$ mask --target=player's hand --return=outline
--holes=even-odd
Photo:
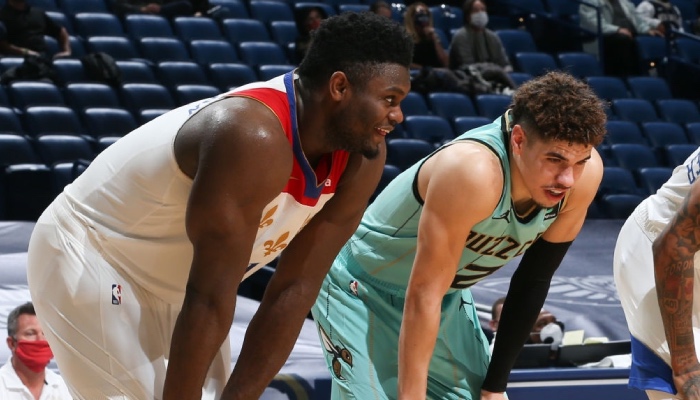
[[[674,375],[673,380],[679,395],[683,400],[700,400],[700,365],[694,367],[682,374]]]
[[[508,400],[505,396],[505,392],[497,393],[487,391],[482,389],[481,392],[481,399],[479,400]]]

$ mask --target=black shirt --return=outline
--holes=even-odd
[[[46,13],[41,9],[29,6],[22,10],[15,9],[6,4],[0,10],[0,19],[4,24],[6,28],[6,40],[11,44],[18,47],[27,48],[40,53],[45,53],[47,49],[44,39],[44,35],[50,36],[59,39],[62,28],[50,19]]]

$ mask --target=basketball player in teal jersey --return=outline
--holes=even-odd
[[[465,133],[402,173],[388,185],[366,211],[358,229],[336,259],[312,310],[333,376],[333,399],[503,399],[509,373],[542,307],[552,276],[579,231],[602,178],[603,163],[594,149],[604,138],[606,117],[603,105],[587,85],[564,73],[553,72],[523,84],[516,92],[510,110],[490,124]],[[502,312],[493,358],[489,357],[488,344],[479,324],[469,287],[492,273],[520,254],[525,254],[513,277]]]

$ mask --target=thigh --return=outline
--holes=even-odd
[[[398,335],[400,327],[403,301],[397,298],[392,299],[375,288],[359,280],[337,265],[335,265],[325,279],[319,296],[312,310],[317,325],[322,346],[333,382],[333,399],[396,399],[398,369]]]
[[[32,239],[28,264],[28,277],[32,298],[62,375],[72,392],[80,399],[147,399],[160,399],[165,375],[165,364],[171,331],[176,315],[170,306],[153,297],[109,265],[86,241],[77,239],[72,231],[70,235],[49,224],[37,224]]]

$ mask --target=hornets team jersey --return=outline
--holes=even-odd
[[[662,185],[657,192],[644,200],[635,210],[632,215],[637,222],[651,241],[655,240],[656,238],[674,216],[689,192],[692,184],[700,178],[700,148],[698,148],[685,160],[683,164],[676,167],[668,181]]]
[[[364,275],[379,284],[399,290],[407,286],[416,251],[418,226],[423,205],[417,189],[417,174],[423,164],[434,152],[399,175],[385,188],[367,210],[358,229],[342,252],[363,271]],[[511,199],[511,183],[507,145],[510,137],[501,118],[488,125],[464,133],[452,141],[475,141],[488,147],[500,160],[504,175],[503,190],[498,204],[491,216],[475,225],[469,234],[452,284],[452,290],[469,287],[497,270],[514,257],[523,253],[556,219],[561,203],[554,207],[534,211],[525,219],[517,217]],[[463,201],[467,207],[469,199],[454,199],[454,201]],[[469,160],[465,160],[464,167],[469,169]],[[440,148],[436,152],[452,144],[448,143]]]
[[[221,99],[233,96],[247,97],[265,104],[278,118],[289,141],[294,160],[288,183],[282,192],[265,207],[254,244],[246,277],[279,255],[296,235],[333,195],[348,160],[347,151],[336,151],[325,157],[314,170],[302,152],[296,118],[296,105],[293,81],[296,76],[292,72],[265,82],[258,82],[240,87],[232,91],[180,107],[161,116],[128,134],[101,153],[84,173],[65,189],[63,196],[73,213],[95,236],[93,243],[112,265],[130,275],[143,287],[169,302],[177,303],[181,301],[191,264],[194,249],[187,236],[185,226],[186,209],[193,181],[181,171],[177,164],[174,153],[174,140],[182,125],[200,110]]]

